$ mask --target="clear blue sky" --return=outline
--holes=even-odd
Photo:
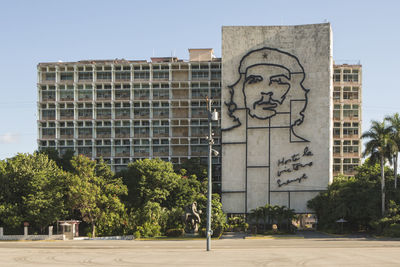
[[[304,0],[268,1],[235,0],[223,1],[214,0],[192,1],[133,1],[123,0],[103,1],[82,1],[0,0],[0,113],[0,159],[8,158],[19,152],[32,152],[37,149],[37,102],[37,78],[36,65],[40,62],[59,61],[73,61],[85,59],[148,59],[152,56],[169,56],[173,53],[180,58],[188,59],[187,48],[214,48],[216,56],[221,57],[221,25],[292,25],[331,22],[333,30],[335,60],[359,60],[363,66],[363,130],[368,129],[370,120],[381,120],[385,115],[400,112],[400,86],[398,82],[400,55],[400,1],[359,1],[355,0],[347,1],[312,1]]]

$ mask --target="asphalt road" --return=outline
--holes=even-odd
[[[294,238],[290,239],[225,239],[212,241],[212,250],[208,252],[205,250],[206,240],[166,241],[63,241],[4,242],[0,242],[0,266],[130,266],[400,266],[400,241],[362,238]]]

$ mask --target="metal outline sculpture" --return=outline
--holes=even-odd
[[[250,113],[250,109],[247,105],[245,87],[245,83],[247,79],[245,76],[249,68],[260,65],[280,67],[288,71],[289,77],[285,76],[289,80],[291,80],[291,74],[302,74],[303,76],[299,84],[304,93],[304,99],[290,99],[290,119],[292,119],[292,102],[302,101],[305,104],[299,113],[300,117],[292,122],[290,120],[290,133],[302,141],[293,141],[290,136],[290,142],[310,142],[307,140],[297,135],[294,131],[294,127],[302,124],[305,116],[304,113],[308,104],[308,94],[310,90],[305,88],[303,84],[306,78],[306,73],[298,58],[294,55],[276,48],[264,47],[258,49],[252,50],[245,54],[240,61],[238,68],[239,78],[236,82],[228,86],[230,95],[230,102],[223,102],[227,108],[228,114],[234,124],[230,127],[220,129],[223,131],[228,131],[241,126],[243,124],[238,117],[234,114],[236,111],[246,109],[247,114],[253,118],[256,118],[262,120],[266,120],[278,114],[277,112],[273,115],[267,118],[261,118],[256,115]],[[267,52],[272,52],[279,53],[292,60],[296,64],[292,64],[291,68],[287,66],[268,61],[268,56]],[[238,104],[234,102],[235,88],[242,80],[243,82],[241,91],[243,95],[244,104],[244,108],[238,108]],[[260,52],[264,52],[263,57],[260,62],[248,65],[245,65],[246,61],[253,55],[257,54]],[[279,82],[281,84],[288,84],[289,86],[282,99],[280,105],[285,100],[287,94],[291,88],[291,84]]]
[[[239,78],[236,82],[228,86],[230,97],[229,101],[224,101],[224,105],[226,106],[228,115],[232,120],[233,125],[220,129],[223,131],[229,131],[243,125],[235,112],[241,110],[246,110],[246,117],[245,121],[246,133],[246,142],[222,142],[222,145],[227,144],[237,145],[246,144],[246,169],[253,168],[268,168],[268,203],[271,203],[270,197],[272,192],[288,192],[288,202],[290,207],[290,196],[291,192],[300,192],[304,191],[313,192],[316,190],[271,190],[270,186],[271,184],[271,147],[271,137],[269,133],[268,138],[268,164],[264,166],[249,166],[247,156],[247,146],[248,140],[247,129],[256,129],[289,128],[289,143],[304,143],[311,142],[295,133],[294,127],[301,125],[304,121],[305,117],[304,113],[308,104],[308,94],[311,90],[304,87],[303,83],[307,77],[303,67],[298,58],[294,55],[276,48],[267,47],[263,47],[258,49],[252,50],[245,54],[240,61],[238,68]],[[298,84],[300,89],[304,92],[304,98],[294,99],[289,99],[289,112],[277,112],[271,116],[266,118],[261,118],[256,115],[250,114],[250,110],[247,105],[245,87],[245,76],[248,68],[260,65],[275,66],[285,69],[289,74],[288,80],[292,80],[292,74],[301,74],[303,76]],[[290,120],[288,126],[271,126],[271,118],[278,114],[289,114]],[[285,66],[279,63],[279,56],[274,58],[275,62],[267,62],[269,61],[267,52],[281,53],[283,57],[286,57],[287,61],[292,63],[292,66]],[[222,193],[245,193],[245,213],[247,213],[247,207],[248,179],[246,170],[245,178],[245,186],[244,190],[232,191],[223,191]],[[244,107],[239,107],[235,101],[235,91],[239,91],[238,86],[239,82],[243,82],[240,92],[243,94]],[[254,118],[266,121],[265,126],[249,127],[247,115]],[[304,102],[301,110],[296,113],[297,118],[292,121],[292,105],[299,102]],[[285,181],[285,183],[278,182],[278,187],[297,181],[298,182],[309,177],[303,175],[299,178]],[[256,62],[247,66],[245,61],[253,55],[257,55],[251,59]],[[280,104],[282,104],[291,88],[292,82],[286,91]],[[265,51],[261,58],[257,56],[261,51]],[[292,136],[296,137],[298,140],[293,140]],[[275,56],[280,55],[275,53]]]

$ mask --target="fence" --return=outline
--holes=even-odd
[[[13,241],[22,240],[65,240],[65,235],[53,235],[53,226],[49,226],[48,233],[50,234],[46,235],[29,235],[28,232],[28,228],[26,225],[24,228],[24,234],[22,235],[4,235],[4,231],[3,227],[0,227],[0,240],[15,240]]]

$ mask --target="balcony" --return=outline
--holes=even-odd
[[[91,134],[79,134],[78,132],[78,138],[86,139],[90,139],[94,136]]]

